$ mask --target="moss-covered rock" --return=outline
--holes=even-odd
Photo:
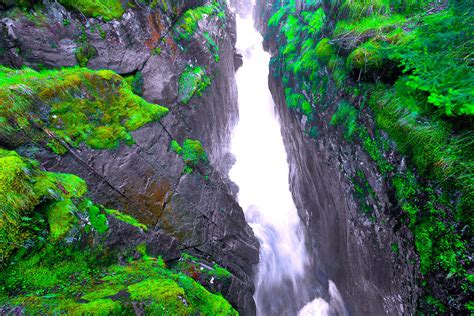
[[[5,123],[0,125],[0,132],[6,143],[13,139],[20,143],[29,141],[46,142],[51,149],[59,154],[64,153],[65,149],[62,142],[73,147],[78,147],[82,142],[95,149],[116,148],[122,141],[132,145],[133,139],[130,133],[146,124],[160,119],[167,114],[168,109],[147,102],[133,93],[129,85],[118,75],[111,71],[94,71],[82,68],[71,68],[60,70],[50,70],[38,72],[31,69],[15,70],[0,67],[1,76],[0,83],[0,121]]]
[[[191,173],[194,168],[198,167],[200,163],[205,163],[208,161],[207,154],[202,146],[201,142],[199,140],[185,139],[181,147],[176,140],[172,140],[171,145],[171,149],[181,156],[186,165],[185,168],[185,173]]]
[[[343,126],[344,145],[340,147],[358,153],[361,147],[389,189],[379,192],[391,196],[392,191],[396,192],[393,203],[398,206],[399,227],[411,230],[415,240],[411,244],[418,254],[422,273],[419,284],[425,297],[418,301],[424,313],[469,313],[469,298],[474,290],[470,272],[472,268],[467,258],[472,257],[473,201],[474,186],[472,133],[473,95],[473,70],[469,62],[473,43],[467,39],[473,18],[471,6],[465,1],[432,2],[426,1],[385,1],[343,0],[320,4],[327,18],[309,30],[309,17],[317,15],[312,4],[305,3],[295,10],[294,1],[273,2],[267,9],[275,14],[268,21],[269,30],[265,40],[273,54],[272,63],[277,89],[281,84],[288,106],[301,112],[299,106],[305,98],[312,103],[306,121],[300,120],[306,130],[311,130],[315,124],[328,129],[326,137],[336,142],[341,142],[340,134],[328,124]],[[367,202],[371,195],[361,173],[344,168],[361,210],[372,219]],[[403,154],[406,165],[391,159]],[[356,165],[360,158],[355,156],[346,162]],[[337,155],[346,164],[342,149]],[[312,57],[316,66],[308,67]],[[414,267],[406,264],[406,271]]]
[[[86,16],[97,17],[101,16],[105,20],[117,19],[121,17],[124,13],[124,9],[120,0],[60,0],[59,2],[68,8],[76,10],[86,15]]]
[[[189,102],[194,95],[201,96],[205,89],[210,85],[211,81],[209,77],[206,74],[205,70],[201,67],[197,67],[187,66],[185,70],[181,75],[179,79],[179,86],[178,97],[179,101],[185,104],[189,103]]]
[[[207,315],[221,314],[230,315],[237,314],[228,302],[219,295],[210,293],[189,276],[177,269],[171,271],[162,260],[148,257],[145,243],[130,253],[120,254],[128,256],[126,265],[114,265],[119,250],[106,248],[101,238],[93,238],[109,231],[109,216],[140,229],[146,230],[145,226],[130,216],[95,204],[84,196],[87,191],[86,183],[76,176],[42,171],[36,161],[24,158],[13,151],[0,149],[0,200],[7,208],[2,207],[0,215],[0,226],[2,269],[0,273],[0,307],[5,311],[21,308],[25,314],[50,314],[65,313],[75,315],[95,314],[100,315],[131,313],[137,303],[149,314],[190,315],[200,314]],[[204,153],[200,151],[200,144],[185,140],[183,154],[191,160],[200,158]],[[215,265],[215,270],[222,276],[226,271]],[[81,241],[89,241],[89,246],[84,248]]]

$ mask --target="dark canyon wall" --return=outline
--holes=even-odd
[[[331,279],[336,283],[350,312],[356,315],[397,315],[414,313],[418,292],[416,281],[416,267],[404,264],[414,258],[413,248],[410,244],[410,232],[405,228],[397,229],[397,220],[393,218],[391,211],[395,206],[388,186],[375,164],[359,145],[353,145],[346,142],[340,130],[329,124],[341,98],[340,93],[334,82],[329,79],[326,104],[317,104],[317,138],[309,136],[307,125],[307,117],[289,108],[285,98],[285,90],[288,86],[283,85],[278,69],[279,65],[273,62],[269,79],[269,85],[276,103],[289,160],[291,189],[301,217],[306,226],[308,243],[317,266]],[[267,49],[273,54],[277,54],[279,44],[274,34],[267,31],[268,20],[279,6],[278,3],[258,1],[256,10],[257,24],[265,37]],[[364,184],[368,183],[373,190],[373,194],[367,197],[367,204],[373,206],[372,215],[376,220],[372,219],[361,211],[361,202],[354,196],[354,178],[361,174]],[[402,158],[394,154],[390,158],[394,164],[404,165]],[[396,255],[392,250],[392,244],[400,248]],[[370,114],[364,117],[372,124]],[[288,85],[298,85],[295,81]]]
[[[277,104],[290,163],[290,183],[300,216],[305,221],[310,246],[317,264],[326,275],[335,281],[352,313],[363,315],[433,313],[462,314],[472,310],[472,239],[473,181],[472,166],[472,94],[462,94],[470,84],[470,65],[465,58],[471,53],[465,47],[467,30],[473,15],[468,2],[460,1],[417,2],[403,1],[371,2],[361,1],[257,1],[255,12],[257,25],[265,38],[264,44],[271,55],[269,85]],[[450,98],[447,90],[466,96],[455,100]],[[441,94],[445,98],[441,103],[434,99]]]
[[[17,147],[19,152],[38,160],[47,171],[74,173],[87,181],[91,197],[96,202],[131,214],[153,229],[146,237],[137,236],[126,230],[115,232],[112,243],[117,247],[134,247],[145,239],[152,255],[162,256],[167,260],[175,260],[184,251],[225,267],[233,274],[231,283],[219,286],[223,294],[242,314],[253,314],[255,310],[253,299],[252,265],[258,262],[258,245],[240,207],[230,193],[225,182],[228,167],[227,150],[231,128],[237,117],[234,59],[235,27],[234,16],[222,5],[220,14],[204,14],[196,23],[196,29],[180,41],[177,24],[186,10],[211,4],[204,1],[174,1],[162,2],[154,7],[147,5],[129,5],[121,19],[106,22],[99,18],[87,18],[81,12],[67,10],[57,2],[46,1],[30,12],[12,9],[6,4],[0,20],[0,32],[1,46],[0,63],[12,67],[49,68],[75,66],[78,62],[92,69],[110,69],[124,76],[141,76],[140,90],[145,100],[168,107],[171,111],[163,120],[148,125],[132,133],[135,143],[131,145],[122,144],[114,150],[95,150],[85,145],[71,149],[65,155],[57,155],[35,143],[26,141],[19,144],[11,140],[3,140],[1,145],[8,148]],[[173,139],[181,143],[188,138],[201,140],[210,163],[203,163],[191,173],[182,172],[186,164],[169,145]],[[186,105],[180,98],[180,90],[186,82],[180,82],[180,76],[190,67],[200,67],[211,82],[201,97],[196,93]]]

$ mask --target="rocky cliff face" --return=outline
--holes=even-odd
[[[288,107],[284,91],[289,87],[299,87],[300,82],[292,81],[283,84],[279,64],[276,60],[271,66],[269,83],[282,124],[282,133],[284,138],[290,166],[289,178],[294,199],[307,230],[307,242],[320,273],[333,280],[339,289],[350,312],[356,315],[397,315],[414,313],[418,294],[416,282],[416,267],[405,264],[415,258],[414,250],[410,244],[411,236],[408,229],[399,227],[398,221],[394,218],[396,206],[390,186],[380,173],[375,163],[359,144],[348,143],[339,129],[331,124],[331,119],[341,99],[341,94],[335,82],[329,79],[326,92],[327,98],[317,105],[316,117],[310,122],[307,116]],[[279,2],[257,1],[256,13],[257,23],[265,38],[265,47],[276,56],[281,45],[276,36],[267,29],[268,20],[280,6]],[[404,160],[392,150],[387,159],[403,168]],[[375,126],[369,113],[362,114],[369,126]],[[296,10],[300,10],[303,4],[295,4]],[[354,190],[360,190],[360,196],[354,194]],[[364,212],[364,206],[370,207],[370,211]],[[392,247],[398,247],[395,254]]]
[[[79,12],[67,10],[58,3],[46,1],[33,9],[23,11],[13,8],[2,12],[0,27],[0,63],[12,67],[56,68],[79,65],[94,69],[110,69],[122,75],[138,78],[139,91],[147,101],[161,104],[170,108],[170,113],[164,119],[133,132],[134,145],[122,144],[114,150],[95,150],[85,145],[72,149],[63,155],[58,155],[31,142],[22,142],[18,151],[38,160],[47,171],[74,173],[86,180],[93,200],[108,207],[118,209],[133,215],[152,228],[151,238],[135,236],[126,229],[116,231],[110,243],[127,247],[146,240],[152,255],[161,256],[167,260],[177,259],[180,252],[184,251],[224,266],[233,274],[232,282],[221,287],[223,295],[243,314],[254,314],[252,267],[258,261],[258,244],[245,220],[241,209],[230,193],[225,181],[228,165],[226,155],[230,129],[237,116],[234,57],[234,18],[221,3],[210,11],[200,12],[193,29],[183,29],[179,23],[188,10],[212,5],[203,1],[172,1],[162,2],[153,8],[149,5],[131,3],[121,19],[105,22],[99,18],[88,18]],[[189,138],[201,140],[210,162],[203,163],[191,173],[182,172],[186,164],[169,145],[172,140],[181,142]],[[199,77],[209,77],[211,82],[201,97],[195,87],[191,87],[190,101],[185,103],[179,95],[186,89],[180,79],[186,70],[201,69]],[[12,147],[12,143],[6,140],[3,146]]]

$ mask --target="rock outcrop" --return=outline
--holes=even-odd
[[[114,150],[94,150],[85,145],[71,149],[65,155],[59,156],[32,143],[24,143],[18,151],[37,159],[47,171],[75,173],[87,181],[91,198],[97,203],[131,214],[150,227],[149,237],[140,237],[119,226],[110,243],[119,246],[146,240],[150,254],[170,260],[178,259],[180,252],[187,252],[227,268],[233,275],[232,282],[222,289],[222,293],[242,314],[253,314],[255,310],[253,298],[252,266],[258,262],[258,244],[245,220],[243,213],[227,186],[226,171],[228,167],[227,148],[231,128],[237,117],[234,57],[235,29],[233,15],[221,4],[211,4],[204,1],[161,1],[154,9],[147,5],[136,5],[127,9],[121,19],[105,22],[99,18],[89,18],[78,12],[67,10],[59,3],[45,1],[41,8],[28,11],[12,10],[0,17],[0,63],[12,67],[52,68],[74,66],[78,63],[92,69],[110,69],[123,76],[141,76],[140,92],[147,101],[164,105],[171,111],[162,121],[149,124],[133,133],[135,145],[122,144]],[[191,173],[184,173],[185,162],[170,148],[170,142],[175,139],[181,142],[186,138],[200,139],[208,155],[209,163],[203,163]],[[203,68],[211,83],[200,98],[196,92],[187,105],[178,100],[180,76],[188,66]],[[196,28],[182,40],[178,40],[180,35],[179,22],[185,11],[199,6],[214,6],[211,13],[202,13],[196,23]]]
[[[396,206],[389,184],[379,172],[375,163],[360,145],[355,145],[345,142],[343,133],[330,123],[341,97],[335,82],[329,80],[325,104],[317,104],[316,118],[312,121],[317,121],[316,137],[308,132],[308,117],[288,107],[285,96],[285,89],[299,84],[292,81],[284,85],[279,70],[281,65],[273,61],[270,72],[269,83],[281,121],[282,131],[290,165],[290,174],[289,179],[293,196],[301,218],[306,226],[307,243],[320,274],[334,281],[342,295],[349,312],[356,315],[397,315],[414,313],[419,292],[416,282],[417,271],[415,266],[406,264],[416,258],[411,241],[411,233],[406,227],[400,228],[393,212]],[[276,56],[280,44],[276,38],[267,28],[268,20],[281,5],[276,1],[257,1],[256,12],[256,23],[265,38],[265,47]],[[368,199],[374,221],[360,209],[364,206],[354,193],[354,185],[367,186],[373,187],[373,191],[364,194],[363,200]],[[388,158],[392,164],[403,166],[405,161],[393,151]],[[374,122],[366,112],[363,118],[374,127]],[[395,254],[392,248],[394,244],[398,248]],[[297,9],[301,9],[303,5],[299,3]]]

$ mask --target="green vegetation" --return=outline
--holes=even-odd
[[[140,96],[143,96],[143,77],[141,72],[138,72],[133,75],[130,75],[126,77],[124,77],[124,79],[131,88],[133,93]]]
[[[375,193],[370,185],[367,180],[366,176],[362,170],[357,170],[354,177],[350,178],[354,187],[354,195],[356,199],[359,203],[359,208],[361,212],[369,217],[373,221],[375,221],[375,218],[373,214],[373,206],[368,203],[367,197],[375,198]]]
[[[317,112],[321,109],[332,108],[331,125],[343,126],[345,140],[359,144],[374,161],[383,177],[393,185],[402,214],[401,222],[412,230],[423,276],[424,298],[419,301],[421,310],[428,313],[464,312],[470,306],[467,298],[472,296],[474,285],[470,271],[469,259],[472,255],[472,239],[474,199],[474,150],[472,120],[474,113],[474,74],[471,61],[474,42],[471,35],[474,11],[467,1],[451,1],[447,4],[425,1],[376,0],[378,1],[346,0],[327,3],[323,5],[310,1],[305,4],[307,9],[297,13],[294,1],[286,1],[276,8],[268,23],[270,35],[278,40],[279,53],[271,60],[275,75],[284,85],[287,105],[308,117],[306,129],[311,131],[316,120],[326,115]],[[372,190],[361,173],[351,177],[354,187],[354,194],[362,211],[368,215],[367,202]],[[408,158],[408,170],[402,170],[387,159],[394,148]],[[441,286],[445,289],[444,297],[432,290]],[[374,127],[367,118],[372,116],[376,120]]]
[[[182,272],[169,269],[160,258],[155,259],[146,255],[139,259],[131,259],[124,265],[114,265],[110,255],[102,256],[98,250],[82,251],[76,247],[70,246],[61,251],[53,246],[46,246],[40,251],[32,255],[26,255],[1,272],[2,280],[0,284],[5,294],[0,297],[0,304],[12,308],[22,306],[27,314],[49,313],[64,313],[77,315],[92,314],[106,315],[113,314],[133,314],[133,306],[139,303],[147,314],[184,315],[213,315],[217,314],[228,315],[238,314],[222,296],[208,292],[204,287]]]
[[[87,67],[89,60],[97,55],[97,52],[95,48],[87,43],[84,43],[79,46],[75,51],[75,55],[77,62],[77,64],[81,67]]]
[[[346,139],[350,140],[355,132],[357,127],[357,123],[358,115],[357,110],[349,103],[343,100],[339,105],[330,122],[330,124],[335,125],[343,125],[345,128],[344,136],[345,134]]]
[[[4,137],[19,140],[38,142],[48,141],[48,147],[60,154],[65,152],[62,142],[72,147],[78,147],[82,142],[95,149],[117,148],[122,140],[129,145],[134,142],[130,132],[135,130],[153,121],[157,121],[167,114],[168,109],[147,102],[133,93],[129,85],[119,76],[111,71],[104,70],[94,71],[82,68],[70,68],[59,70],[47,70],[39,72],[27,68],[20,70],[12,70],[0,66],[0,132]]]
[[[205,89],[210,85],[211,81],[209,77],[206,74],[205,70],[201,67],[194,67],[188,65],[185,70],[181,75],[179,79],[179,87],[178,96],[179,102],[185,104],[189,103],[189,102],[194,95],[202,96]]]
[[[5,313],[20,308],[26,314],[59,314],[88,315],[131,314],[136,303],[141,305],[146,313],[173,315],[212,315],[216,314],[233,315],[238,314],[221,295],[210,293],[177,266],[173,271],[160,259],[147,256],[145,244],[139,245],[136,250],[120,254],[126,256],[126,264],[116,265],[117,249],[107,249],[99,237],[108,230],[108,219],[112,216],[140,228],[146,228],[135,219],[115,210],[109,210],[94,204],[84,196],[87,190],[85,182],[74,175],[60,174],[41,171],[38,162],[18,156],[17,152],[0,149],[0,200],[6,203],[0,214],[1,269],[0,274],[0,305]],[[215,265],[212,274],[223,278],[230,276],[227,271]]]
[[[188,41],[194,36],[199,25],[200,21],[208,17],[219,16],[224,10],[223,5],[215,1],[212,3],[207,5],[194,8],[188,10],[183,14],[181,16],[179,20],[175,25],[173,29],[175,36],[175,40],[178,42],[184,40]]]
[[[181,147],[176,140],[172,140],[170,145],[172,150],[182,157],[186,165],[184,171],[186,173],[191,173],[194,169],[198,167],[201,162],[207,163],[208,159],[205,151],[202,146],[201,142],[197,140],[185,139]]]
[[[0,266],[4,265],[7,259],[33,235],[43,224],[48,219],[52,239],[62,238],[69,230],[75,219],[70,215],[74,207],[73,199],[82,197],[87,189],[85,182],[73,175],[52,173],[40,171],[36,161],[26,159],[20,156],[16,152],[0,149],[0,201],[2,201],[2,207],[0,215],[0,241],[2,245],[0,255]],[[40,215],[33,212],[36,208],[42,208]]]
[[[122,5],[120,0],[60,0],[59,2],[68,8],[80,11],[87,16],[93,17],[97,17],[101,16],[105,21],[121,18],[124,12]]]

